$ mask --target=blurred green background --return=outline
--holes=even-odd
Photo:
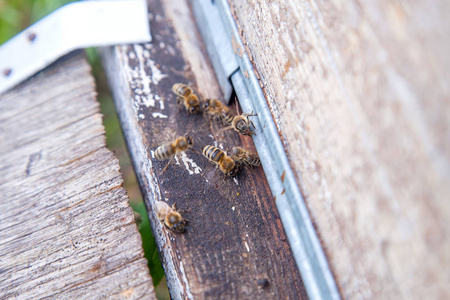
[[[118,158],[124,179],[124,187],[127,191],[130,199],[130,203],[138,217],[135,219],[140,219],[138,226],[142,237],[143,246],[158,299],[170,299],[162,267],[157,250],[155,241],[152,234],[146,210],[131,162],[125,144],[119,121],[117,116],[112,98],[107,83],[106,78],[97,53],[95,49],[91,48],[86,50],[89,61],[92,67],[97,86],[98,98],[103,116],[103,123],[105,127],[107,144],[108,148],[113,151]],[[2,44],[34,23],[58,8],[73,1],[67,0],[0,0],[0,44]]]

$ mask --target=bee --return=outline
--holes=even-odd
[[[206,99],[204,106],[204,109],[206,113],[214,116],[219,114],[221,110],[224,106],[221,101],[220,101],[216,99]]]
[[[186,221],[176,209],[176,205],[169,206],[166,202],[157,200],[155,203],[155,211],[158,219],[163,222],[166,227],[176,233],[181,233],[185,231]]]
[[[193,139],[188,135],[181,137],[179,137],[171,142],[163,144],[156,148],[154,155],[157,160],[163,160],[170,159],[170,160],[163,170],[164,173],[165,171],[172,161],[176,154],[191,149],[194,144]]]
[[[190,87],[184,84],[180,83],[177,83],[173,85],[172,90],[177,96],[177,103],[179,104],[183,104],[187,111],[192,114],[197,113],[200,111],[201,105],[199,98],[197,96]]]
[[[218,132],[222,132],[230,129],[234,129],[237,132],[243,135],[247,135],[250,136],[255,134],[254,132],[250,130],[250,125],[254,127],[255,127],[253,123],[249,118],[251,116],[257,116],[257,114],[242,114],[240,115],[234,116],[229,126],[223,128]]]
[[[202,154],[205,157],[211,162],[215,164],[216,164],[223,173],[229,176],[234,176],[236,175],[238,171],[238,167],[233,159],[226,154],[225,152],[220,149],[210,145],[208,145],[203,148]]]
[[[252,167],[255,166],[260,166],[261,162],[259,157],[257,153],[250,151],[240,147],[233,147],[231,151],[231,155],[230,156],[236,163],[241,164],[243,163],[247,165]]]
[[[257,116],[257,114],[242,114],[234,115],[228,107],[222,104],[219,100],[215,99],[207,99],[204,106],[205,108],[205,112],[212,117],[219,116],[222,121],[228,126],[221,129],[219,132],[222,132],[230,129],[234,129],[237,132],[244,135],[251,135],[256,134],[250,130],[250,125],[254,126],[253,122],[248,118],[251,116]]]
[[[205,111],[210,117],[211,115],[210,120],[216,116],[217,116],[224,122],[228,125],[232,125],[231,124],[235,116],[231,111],[229,107],[225,105],[222,104],[222,102],[216,99],[207,99],[204,105]]]

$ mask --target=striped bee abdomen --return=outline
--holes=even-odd
[[[172,144],[173,143],[167,143],[158,147],[155,151],[155,158],[158,160],[164,160],[172,157],[175,153],[175,149]]]
[[[220,149],[210,145],[206,146],[205,146],[202,152],[203,155],[211,161],[217,164],[221,162],[225,155],[225,153]]]

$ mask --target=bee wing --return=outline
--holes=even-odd
[[[163,220],[164,218],[171,210],[170,206],[166,203],[167,202],[157,200],[157,201],[154,202],[154,210],[159,220]]]

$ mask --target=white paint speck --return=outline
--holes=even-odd
[[[164,101],[163,100],[159,95],[155,95],[155,98],[158,102],[159,100],[160,105],[160,109],[163,110],[165,109]]]
[[[232,210],[235,211],[235,207],[233,205]]]
[[[149,59],[147,61],[147,67],[148,65],[151,69],[152,73],[152,82],[156,85],[163,79],[169,76],[167,74],[163,74],[157,67],[154,61]]]
[[[143,114],[139,114],[139,118],[141,119],[145,119],[145,115]]]
[[[248,245],[246,241],[244,241],[244,244],[247,250],[247,252],[250,252],[250,250]]]
[[[236,177],[233,178],[233,179],[236,184],[237,185],[238,185],[238,181]]]
[[[154,94],[149,94],[146,96],[136,96],[135,98],[138,102],[138,103],[142,104],[147,107],[154,107],[155,105],[155,101],[153,95]]]
[[[162,118],[168,118],[168,116],[161,113],[155,112],[156,113],[152,113],[153,118],[159,118],[157,117]]]
[[[200,173],[202,170],[192,159],[188,158],[185,152],[182,152],[180,155],[181,159],[183,162],[190,175],[196,174],[200,174]],[[192,171],[191,169],[192,167]]]

